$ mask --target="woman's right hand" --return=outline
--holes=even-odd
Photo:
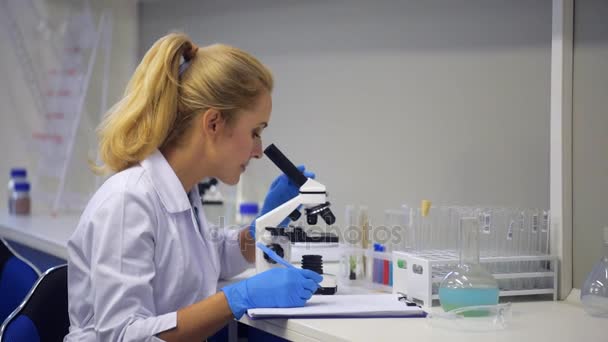
[[[311,297],[317,289],[322,280],[322,276],[313,271],[304,269],[290,268],[273,268],[273,269],[263,272],[243,281],[226,286],[222,290],[235,317],[238,319],[245,313],[247,309],[254,308],[298,307],[304,305]]]

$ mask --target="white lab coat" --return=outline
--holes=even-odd
[[[219,279],[232,277],[251,266],[241,254],[238,238],[240,229],[224,230],[209,227],[203,213],[200,198],[196,187],[187,194],[173,170],[160,152],[156,152],[138,165],[118,173],[107,180],[93,196],[82,215],[77,228],[68,243],[68,279],[70,332],[64,341],[158,341],[155,335],[176,326],[176,311],[216,293]],[[199,214],[200,230],[191,203],[195,205]]]

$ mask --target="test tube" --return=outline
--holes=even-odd
[[[432,232],[430,219],[429,214],[431,210],[432,203],[428,200],[422,200],[420,206],[420,218],[421,232],[423,239],[423,245],[424,245],[423,249],[429,253],[433,253],[432,249],[434,248],[433,243],[433,236]]]
[[[389,284],[390,269],[389,265],[389,261],[388,259],[383,257],[382,259],[381,257],[382,273],[382,284],[388,286]],[[381,243],[380,248],[380,252],[383,253],[388,252],[388,246],[386,245],[382,245]]]
[[[365,253],[370,247],[369,240],[370,242],[370,225],[368,211],[368,207],[363,205],[359,207],[358,218],[357,224],[361,231],[361,242],[360,246],[364,253],[362,254],[361,259],[361,264],[362,268],[361,271],[362,277],[369,280],[370,275],[368,273],[368,261]]]
[[[525,256],[531,256],[530,233],[530,216],[528,211],[524,209],[520,213],[520,234],[521,232],[519,243],[520,241],[520,255]],[[527,261],[522,261],[521,264],[520,272],[529,272],[530,263]],[[523,290],[530,288],[530,279],[522,279],[521,281]]]
[[[353,241],[358,233],[356,225],[356,214],[354,205],[346,205],[345,210],[345,216],[342,242],[349,252],[344,255],[343,264],[343,278],[354,281],[358,279],[357,268],[357,255],[354,251],[354,248],[358,246],[357,241]]]
[[[542,216],[540,238],[540,253],[543,255],[549,255],[549,248],[550,218],[550,214],[548,210],[544,210]],[[550,288],[552,285],[552,278],[548,277],[544,277],[541,286],[543,288]],[[550,271],[549,262],[544,260],[542,263],[541,271],[544,272]]]
[[[388,235],[385,242],[387,244],[393,240],[395,236],[401,235],[399,231],[400,227],[397,222],[397,210],[388,209],[384,211],[384,224]]]
[[[390,210],[385,210],[385,225],[387,229],[388,235],[382,246],[382,253],[390,253],[394,248],[394,242],[395,237],[399,234],[400,227],[398,223],[398,216],[400,212],[396,210],[388,209]],[[392,272],[392,268],[391,266],[392,260],[386,254],[383,258],[383,280],[382,284],[386,286],[391,286],[392,284],[391,276]]]
[[[501,208],[494,209],[492,222],[494,233],[494,237],[496,256],[501,257],[507,256],[507,237],[508,231],[507,212],[505,208]],[[507,273],[506,264],[503,262],[497,265],[497,273]]]
[[[523,249],[523,245],[521,241],[525,231],[521,229],[521,225],[524,224],[525,216],[522,215],[521,209],[515,209],[512,211],[513,225],[513,229],[512,233],[513,239],[513,256],[520,256],[524,255]],[[521,262],[513,262],[511,271],[514,273],[518,273],[522,272],[523,267]],[[521,279],[513,279],[513,288],[517,290],[522,289],[523,284]]]
[[[505,246],[504,251],[505,256],[511,256],[516,255],[516,238],[515,234],[517,229],[516,226],[516,219],[515,212],[510,209],[505,209],[505,230],[503,238]],[[512,273],[516,270],[514,262],[508,262],[506,266],[505,273]],[[514,280],[510,279],[504,282],[505,290],[510,290],[515,287]]]
[[[400,224],[402,228],[401,231],[401,240],[400,251],[411,251],[412,247],[412,237],[413,237],[411,220],[412,218],[412,209],[406,205],[402,205],[401,209],[402,213],[400,217]]]
[[[448,237],[448,247],[450,251],[450,255],[456,256],[459,248],[459,234],[458,225],[460,221],[460,209],[457,207],[449,207],[449,214],[448,233],[446,234]]]
[[[530,235],[531,255],[540,255],[540,221],[541,219],[539,210],[533,209],[530,214],[531,217],[530,222]],[[540,261],[532,261],[531,264],[530,271],[535,272],[541,271],[540,270],[541,265]],[[536,288],[540,287],[539,277],[533,280],[533,284],[531,286]]]
[[[381,260],[375,255],[373,257],[373,262],[372,275],[373,273],[372,279],[373,283],[380,283],[381,281],[380,279],[382,278],[380,264]],[[380,245],[379,243],[375,243],[374,242],[373,247],[374,255],[376,252],[380,252]]]
[[[440,234],[442,238],[441,248],[447,256],[451,251],[451,245],[452,241],[450,235],[452,227],[450,226],[451,220],[451,208],[446,206],[440,208],[439,213],[440,216],[439,219]]]
[[[416,254],[420,254],[422,250],[422,239],[420,225],[420,208],[412,209],[411,214],[412,214],[410,220],[412,224],[411,228],[413,241],[412,240],[413,248],[413,252]]]

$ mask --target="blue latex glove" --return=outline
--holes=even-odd
[[[250,308],[269,308],[292,307],[301,307],[308,301],[319,286],[319,283],[323,280],[322,276],[311,270],[295,268],[274,268],[258,274],[248,279],[227,286],[222,289],[227,299],[230,308],[236,318],[240,319],[243,314]]]
[[[259,217],[264,215],[279,206],[295,197],[299,194],[299,187],[288,178],[285,174],[282,174],[273,181],[265,198]],[[307,178],[315,179],[315,174],[309,171],[305,171],[305,165],[301,165],[297,167]],[[253,238],[255,238],[255,219],[250,226],[250,233]],[[286,227],[291,219],[287,218],[278,225],[281,227]]]

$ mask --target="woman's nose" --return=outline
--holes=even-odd
[[[262,150],[262,144],[261,139],[256,139],[256,140],[253,147],[252,153],[252,157],[258,159],[260,159],[262,156],[263,151]]]

